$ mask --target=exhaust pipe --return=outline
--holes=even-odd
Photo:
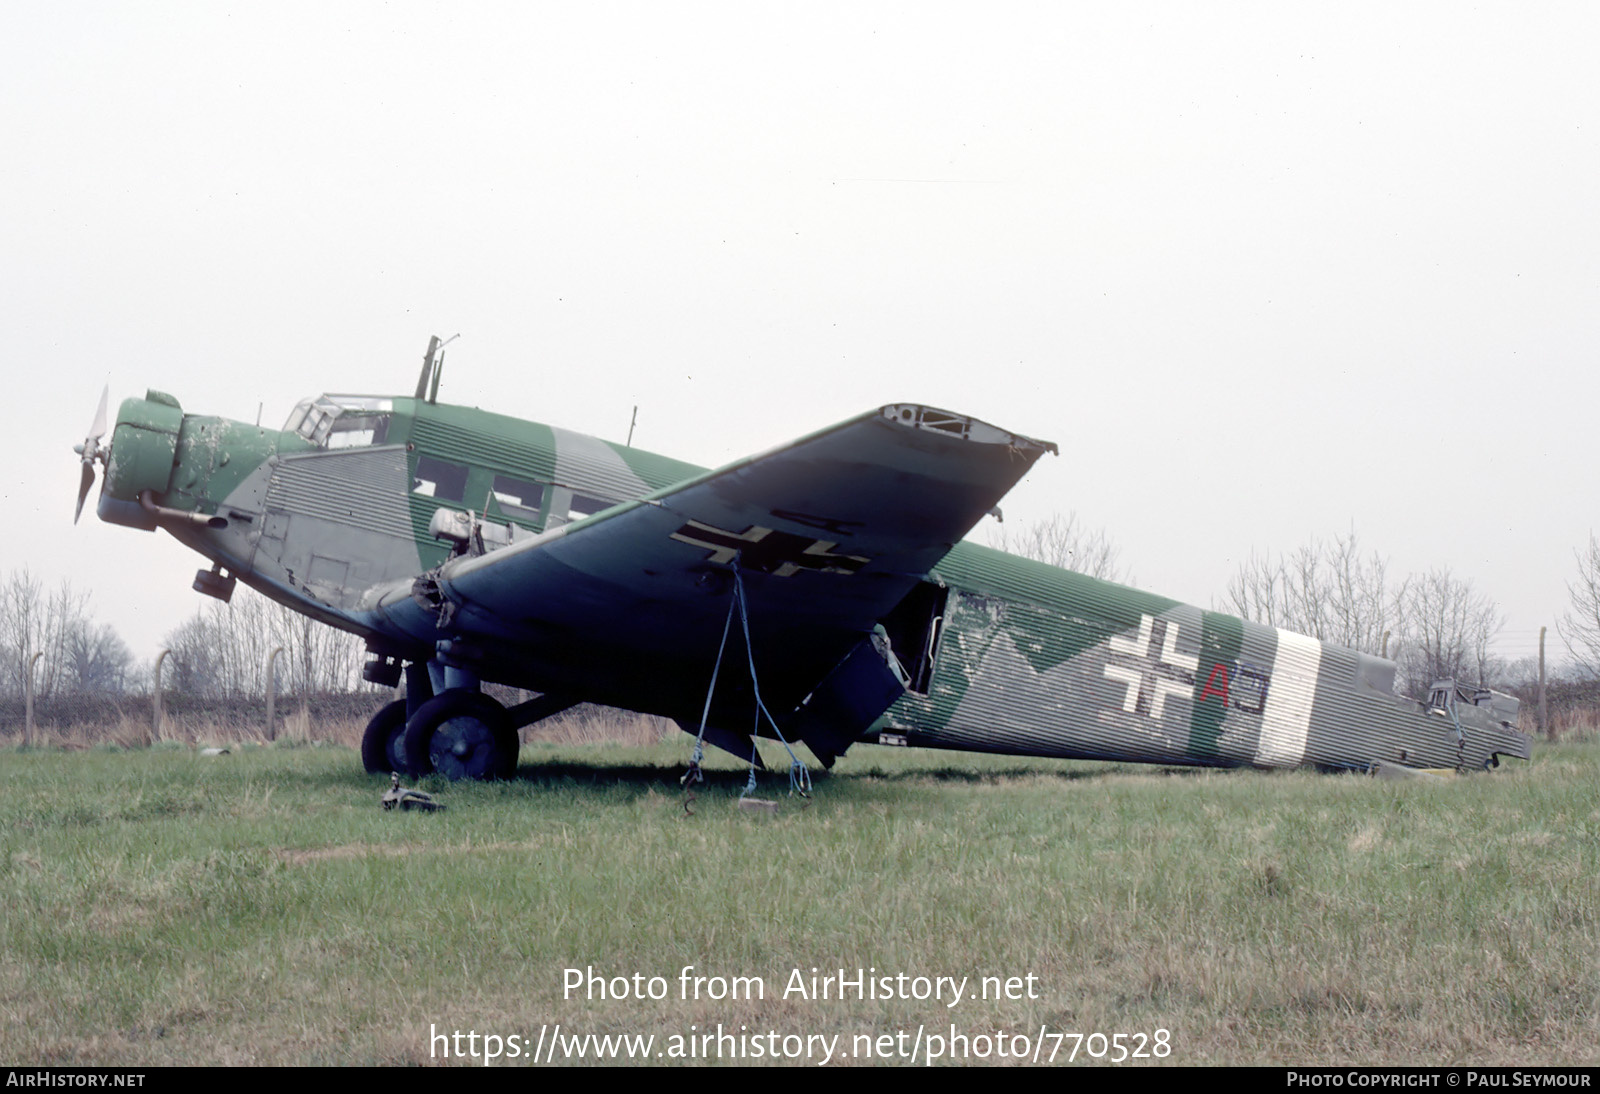
[[[152,501],[153,493],[149,488],[139,491],[138,499],[140,508],[159,521],[187,524],[214,529],[227,528],[228,520],[220,515],[207,516],[203,514],[183,511],[157,505]]]

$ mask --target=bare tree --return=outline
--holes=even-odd
[[[1363,557],[1355,531],[1326,543],[1315,540],[1292,553],[1276,558],[1252,553],[1228,583],[1222,608],[1254,621],[1303,633],[1325,641],[1372,653],[1383,653],[1385,636],[1400,630],[1408,582],[1392,585],[1386,559],[1376,552]]]
[[[1407,688],[1418,693],[1438,679],[1451,678],[1490,687],[1503,675],[1506,667],[1490,655],[1490,643],[1505,622],[1494,601],[1445,568],[1394,582],[1386,559],[1378,553],[1363,554],[1353,530],[1326,543],[1315,540],[1291,554],[1275,558],[1252,554],[1230,581],[1221,607],[1254,621],[1298,631],[1324,641],[1375,654],[1385,654],[1401,666]]]
[[[1494,682],[1496,664],[1489,655],[1489,644],[1505,622],[1494,601],[1474,589],[1470,580],[1455,577],[1446,567],[1411,581],[1405,595],[1405,614],[1408,626],[1408,643],[1402,662],[1410,686],[1419,690],[1440,679],[1475,680],[1482,687]]]
[[[1129,581],[1119,560],[1120,550],[1102,528],[1090,529],[1081,524],[1073,511],[1064,516],[1058,513],[1040,521],[1011,528],[1002,525],[991,535],[991,543],[995,548],[1107,581]]]
[[[34,670],[34,693],[36,698],[50,698],[62,687],[66,671],[68,634],[84,619],[87,594],[73,590],[69,582],[64,579],[52,593],[26,567],[9,575],[0,593],[0,651],[5,663],[3,686],[6,694],[21,695],[26,685],[26,676],[34,653],[43,654]]]
[[[214,601],[201,607],[192,618],[167,634],[166,641],[176,663],[176,686],[180,691],[211,698],[257,697],[266,693],[266,663],[272,649],[281,646],[285,653],[276,668],[289,673],[289,691],[303,696],[319,692],[351,691],[361,686],[362,647],[359,640],[240,586],[229,605]]]
[[[68,691],[79,694],[120,694],[128,688],[133,671],[133,655],[110,624],[96,624],[86,617],[80,617],[69,627],[66,638],[65,686]]]
[[[1288,618],[1288,600],[1284,589],[1287,579],[1284,563],[1253,552],[1230,580],[1221,607],[1242,617],[1265,625],[1291,627]]]
[[[228,693],[228,683],[222,664],[219,636],[214,619],[202,608],[191,618],[167,633],[162,642],[171,651],[164,685],[181,693],[206,698],[221,698]]]
[[[43,586],[25,568],[8,574],[4,587],[0,589],[0,648],[5,660],[4,686],[7,696],[20,695],[24,692],[32,654],[38,650],[40,619],[42,615]]]
[[[360,687],[360,671],[363,658],[360,641],[346,633],[320,623],[283,605],[263,602],[274,644],[284,647],[291,691],[304,695],[320,691],[349,691]]]
[[[1557,629],[1580,670],[1591,677],[1600,678],[1600,540],[1591,532],[1586,553],[1574,552],[1578,567],[1577,580],[1567,583],[1571,607],[1557,623]]]
[[[1326,603],[1331,641],[1369,653],[1386,653],[1386,638],[1390,633],[1403,630],[1403,604],[1410,582],[1408,578],[1393,586],[1389,576],[1387,559],[1375,551],[1364,559],[1361,555],[1353,528],[1347,536],[1335,537],[1333,544],[1324,550],[1323,558],[1329,578]]]

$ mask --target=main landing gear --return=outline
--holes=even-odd
[[[425,703],[405,722],[404,752],[413,775],[436,772],[453,780],[466,778],[482,780],[505,779],[514,775],[520,741],[504,706],[483,693],[462,688],[448,689]]]
[[[425,701],[408,719],[405,700],[393,702],[380,709],[369,722],[362,741],[362,760],[367,772],[377,774],[396,772],[414,777],[437,772],[450,778],[488,780],[509,778],[514,774],[519,746],[518,734],[504,706],[486,694],[467,688],[451,688]]]
[[[428,672],[429,666],[413,664],[406,667],[407,699],[388,703],[371,718],[362,739],[362,760],[367,772],[374,774],[398,773],[414,777],[435,773],[454,779],[496,780],[514,777],[520,744],[518,729],[575,705],[574,700],[548,695],[509,708],[479,690],[475,680],[459,676],[439,680],[457,685],[434,692],[434,677],[444,674]]]

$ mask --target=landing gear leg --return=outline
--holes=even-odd
[[[426,663],[413,662],[405,665],[406,697],[406,716],[408,720],[425,703],[434,697],[436,693],[429,667]]]

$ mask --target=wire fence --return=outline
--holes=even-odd
[[[278,697],[269,726],[265,698],[207,698],[171,692],[163,693],[159,723],[153,695],[113,696],[79,695],[35,701],[33,744],[49,747],[146,746],[160,742],[199,744],[283,741],[300,743],[321,742],[357,748],[368,721],[381,706],[395,699],[390,688]],[[663,718],[589,704],[580,705],[522,730],[523,740],[553,743],[649,745],[676,734],[677,724]],[[0,746],[22,744],[26,721],[25,703],[18,698],[0,700]],[[509,707],[530,698],[533,693],[491,685],[484,689]]]
[[[153,695],[79,695],[36,700],[34,707],[34,744],[86,748],[103,744],[136,747],[163,741],[197,744],[254,741],[324,742],[357,747],[367,723],[377,709],[394,698],[393,690],[376,687],[360,691],[277,697],[270,726],[265,698],[207,698],[172,692],[163,693],[159,724]],[[678,727],[668,719],[584,703],[523,730],[523,740],[570,744],[609,743],[647,746],[674,735]],[[1550,733],[1540,732],[1536,683],[1509,689],[1521,701],[1520,728],[1535,738],[1579,741],[1600,740],[1600,681],[1552,681],[1547,687]],[[26,714],[23,699],[0,699],[0,744],[13,746],[23,742]],[[509,707],[523,701],[534,693],[491,685],[484,689]]]
[[[1538,723],[1539,709],[1538,683],[1525,684],[1508,689],[1520,702],[1520,729],[1536,738],[1586,741],[1600,739],[1600,681],[1578,681],[1563,680],[1547,682],[1546,701],[1549,714],[1548,732],[1541,733]]]
[[[77,695],[37,700],[34,705],[34,731],[36,743],[141,745],[166,740],[193,742],[205,740],[310,740],[348,734],[348,723],[357,724],[356,737],[375,709],[389,698],[386,690],[277,697],[270,726],[265,698],[214,699],[169,692],[162,695],[159,722],[154,695],[103,696]],[[23,739],[26,723],[25,703],[20,699],[0,700],[0,739],[17,744]]]

